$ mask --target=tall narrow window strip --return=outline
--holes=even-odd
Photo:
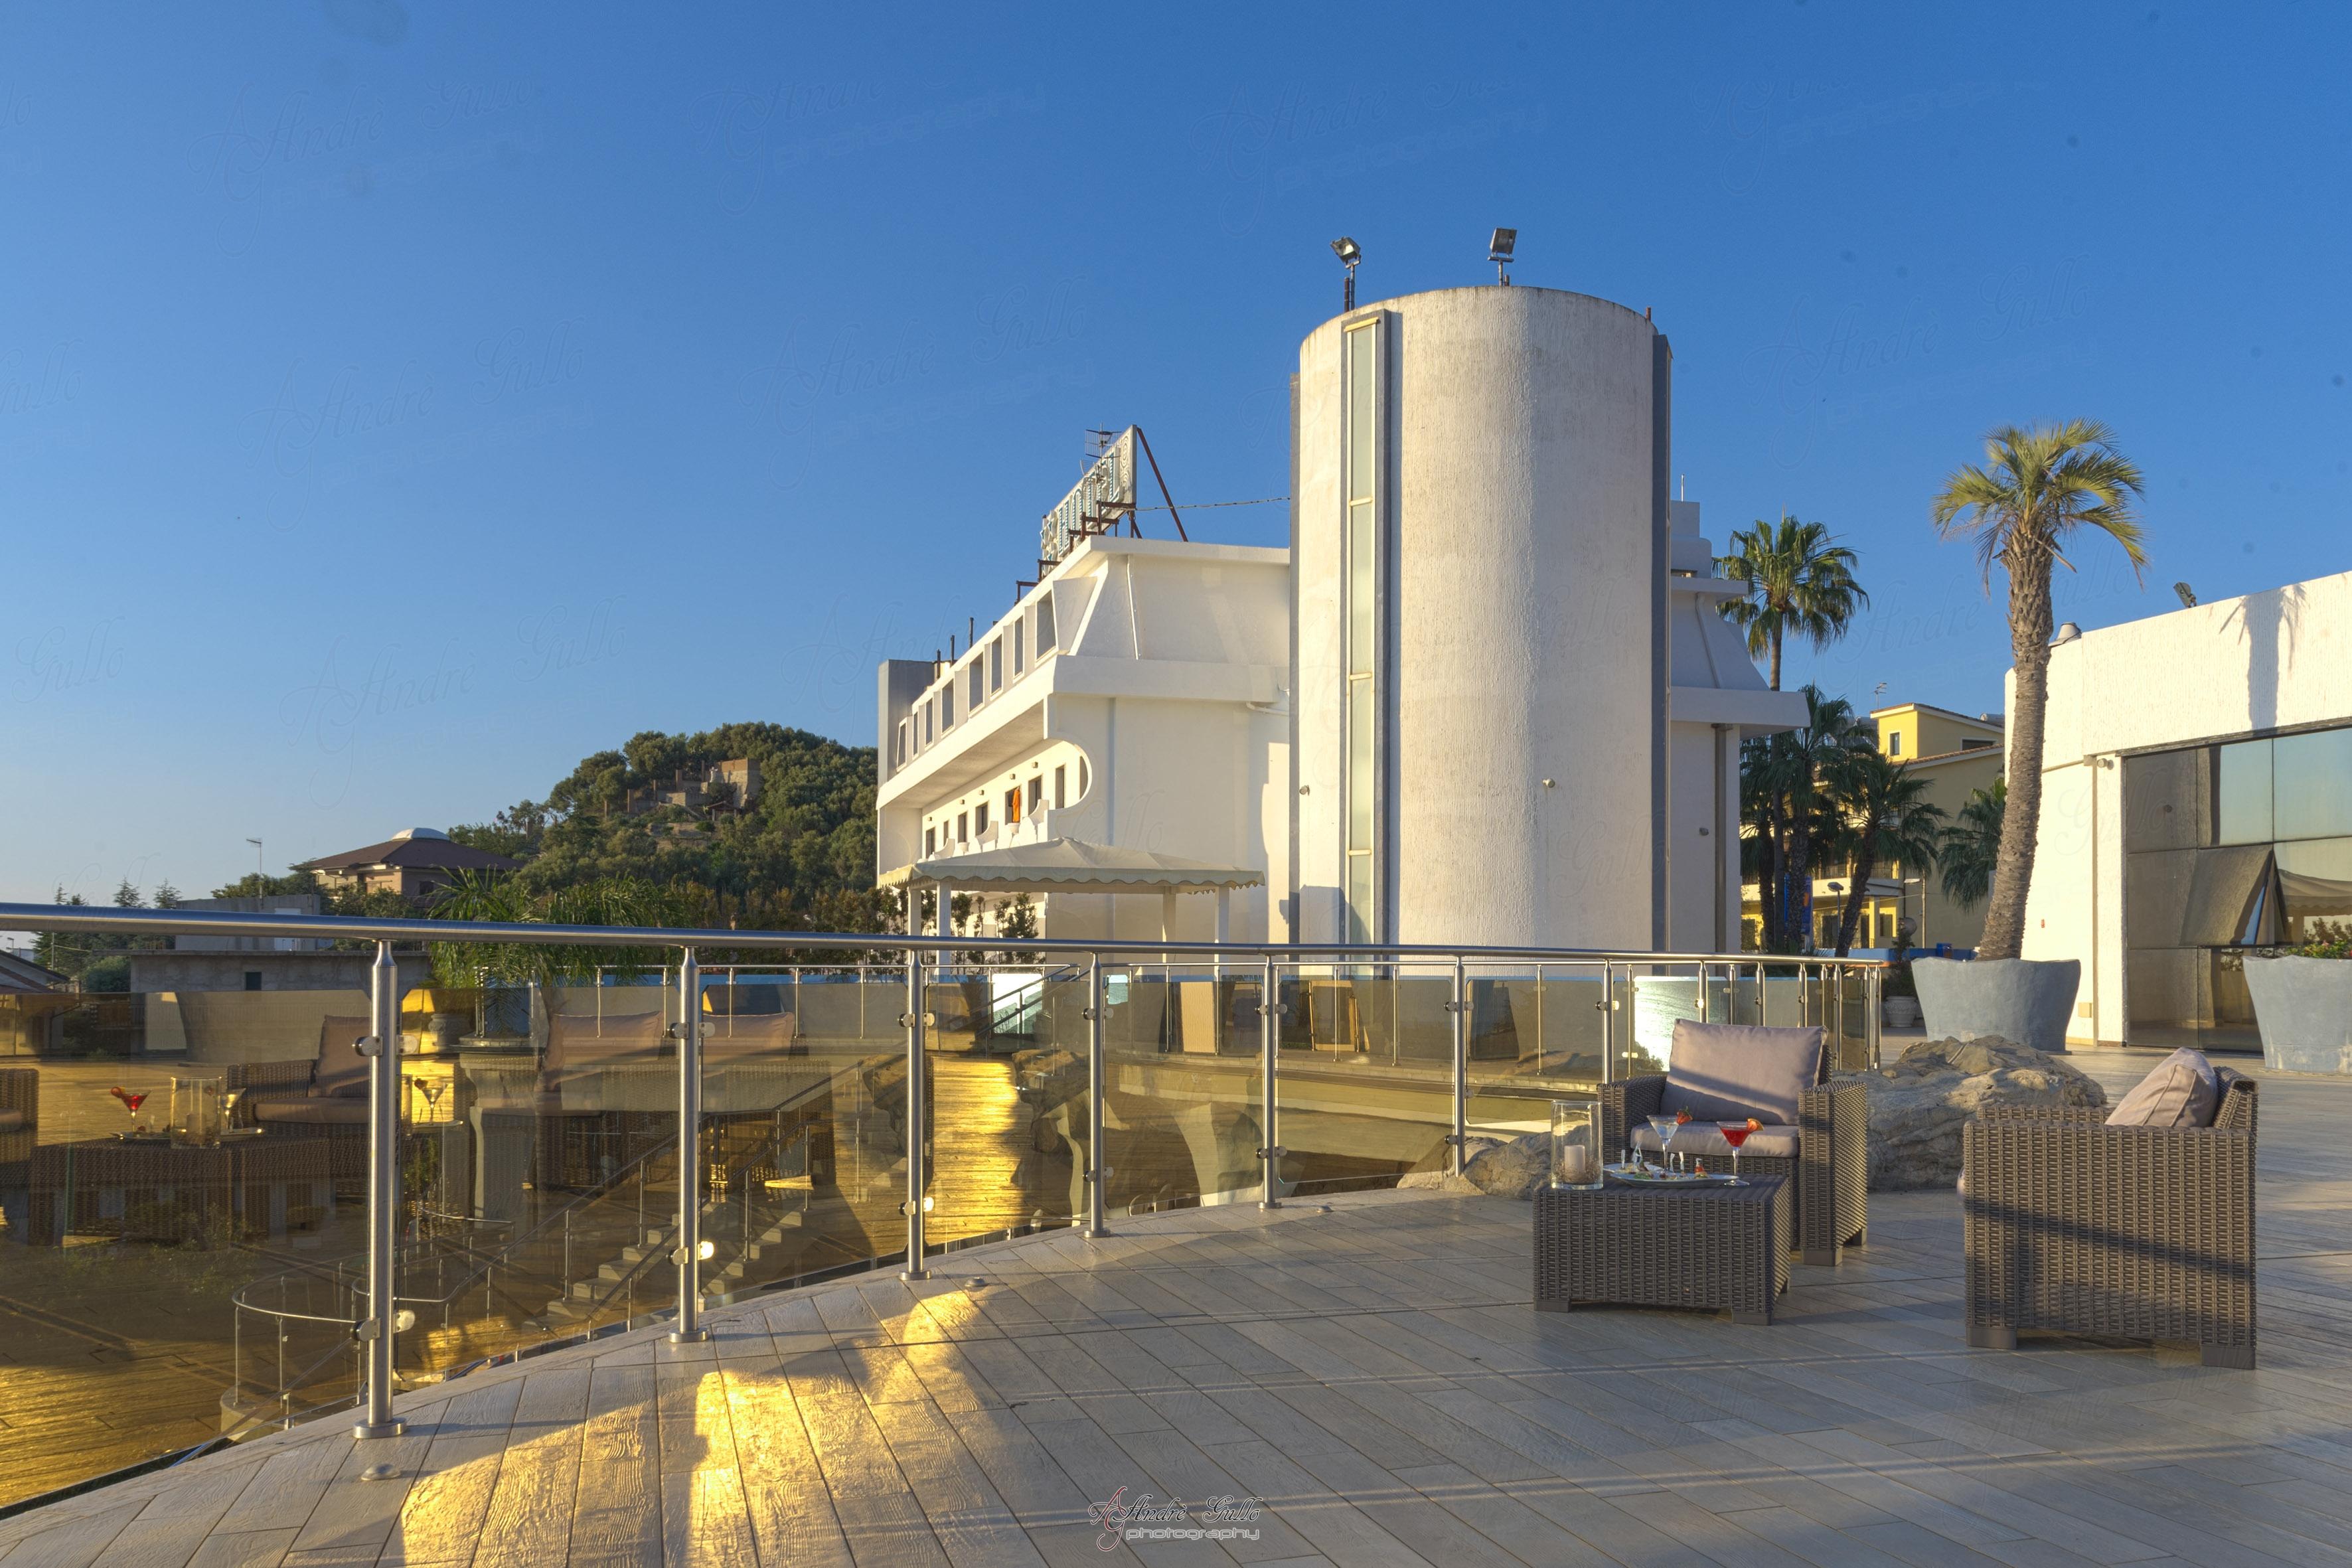
[[[1343,337],[1344,426],[1341,605],[1343,640],[1342,825],[1344,939],[1350,942],[1375,941],[1381,929],[1378,907],[1379,712],[1381,540],[1378,484],[1381,470],[1380,325],[1378,317],[1348,329]]]
[[[1024,641],[1025,621],[1016,618],[1012,628],[1013,648],[1013,669],[1016,676],[1024,669]]]
[[[1036,613],[1035,650],[1040,657],[1056,647],[1056,632],[1053,597],[1048,595],[1039,598]]]
[[[992,639],[988,650],[989,678],[990,689],[992,692],[1001,689],[1003,682],[1003,642],[1001,638]]]

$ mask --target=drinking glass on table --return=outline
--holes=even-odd
[[[1651,1115],[1647,1119],[1659,1142],[1659,1164],[1662,1169],[1670,1169],[1670,1145],[1678,1123],[1674,1115]]]
[[[1752,1130],[1746,1121],[1727,1122],[1718,1123],[1718,1130],[1732,1152],[1732,1184],[1741,1184],[1738,1173],[1739,1151]]]

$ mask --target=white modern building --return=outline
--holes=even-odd
[[[2084,972],[2069,1037],[2086,1043],[2253,1050],[2259,1043],[2241,968],[2249,949],[2305,940],[2311,921],[2352,920],[2352,574],[2343,574],[2080,634],[2063,627],[2053,650],[2038,848],[2023,956],[2080,959]]]
[[[1290,549],[1116,538],[1135,506],[1132,431],[1045,521],[1039,582],[953,660],[888,661],[880,669],[879,861],[884,884],[1037,898],[1048,935],[1331,942],[1738,951],[1738,742],[1803,721],[1801,697],[1769,691],[1715,605],[1741,588],[1716,576],[1696,504],[1671,500],[1671,348],[1646,315],[1579,293],[1500,286],[1433,291],[1375,303],[1322,324],[1303,342],[1293,395]],[[1045,846],[1072,839],[1089,847],[1088,881],[1050,877]]]

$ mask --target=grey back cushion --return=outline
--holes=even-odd
[[[2203,1054],[2185,1047],[2169,1055],[2133,1088],[2105,1120],[2108,1126],[2179,1127],[2211,1127],[2219,1110],[2221,1089],[2219,1072]]]
[[[319,1049],[308,1093],[310,1097],[326,1099],[363,1097],[368,1093],[370,1063],[352,1049],[353,1042],[370,1033],[371,1019],[362,1016],[328,1016],[321,1022]]]
[[[1770,1126],[1798,1124],[1800,1094],[1818,1082],[1824,1035],[1819,1026],[1797,1028],[1707,1024],[1680,1018],[1675,1026],[1662,1108],[1668,1113],[1687,1110],[1695,1119],[1721,1121],[1754,1118]]]

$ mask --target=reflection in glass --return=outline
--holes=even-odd
[[[2280,737],[2273,742],[2274,766],[2275,834],[2281,840],[2352,835],[2352,727]]]
[[[2266,739],[2223,745],[2216,749],[2217,842],[2225,845],[2268,843],[2273,837],[2273,741]]]

